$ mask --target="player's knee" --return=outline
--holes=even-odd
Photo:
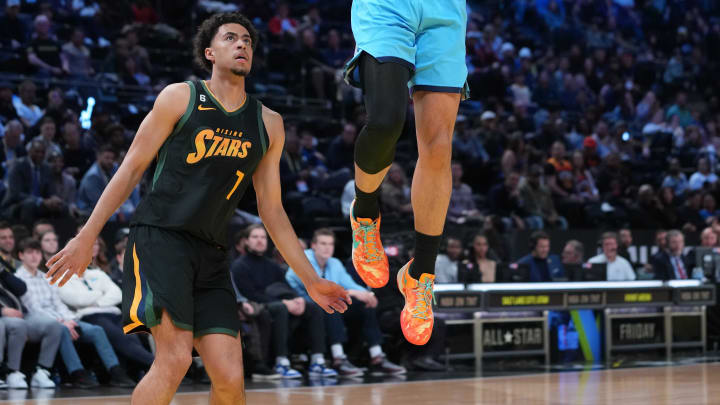
[[[372,136],[383,137],[396,140],[400,135],[404,126],[406,111],[405,106],[393,103],[385,108],[374,111],[370,111],[367,118],[367,135]]]
[[[432,135],[419,137],[418,142],[418,146],[419,158],[423,163],[425,165],[435,169],[440,169],[449,168],[450,166],[452,151],[451,133],[444,133],[440,132]]]
[[[236,364],[228,364],[222,368],[221,372],[215,374],[219,375],[214,375],[212,381],[213,387],[218,390],[228,392],[242,392],[244,383],[244,375],[242,367],[238,367]]]
[[[175,376],[184,376],[192,363],[191,351],[173,347],[165,350],[158,350],[156,354],[155,362],[159,368],[163,368],[165,372]]]

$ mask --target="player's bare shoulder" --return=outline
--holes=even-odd
[[[165,119],[173,121],[179,120],[186,110],[187,106],[190,101],[191,93],[190,85],[188,83],[181,82],[168,85],[160,92],[155,101],[153,108],[153,114],[157,114],[159,119]]]
[[[284,125],[282,116],[277,112],[263,105],[262,108],[262,117],[270,142],[270,147],[277,143],[281,145],[284,143]]]

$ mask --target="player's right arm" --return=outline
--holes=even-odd
[[[93,244],[107,221],[129,196],[141,179],[146,169],[155,158],[159,150],[186,109],[190,98],[190,90],[187,84],[177,83],[168,86],[159,94],[152,109],[142,122],[130,147],[122,163],[103,192],[86,224],[74,239],[69,241],[65,247],[48,261],[47,265],[49,269],[46,276],[54,283],[61,279],[59,286],[64,285],[73,274],[82,274],[91,260]]]

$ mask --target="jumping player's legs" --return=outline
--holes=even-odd
[[[378,201],[379,188],[394,158],[395,146],[404,125],[408,101],[407,84],[414,68],[416,30],[419,20],[414,1],[402,0],[391,2],[380,0],[355,0],[352,5],[351,20],[357,47],[355,57],[348,63],[346,80],[363,88],[367,117],[367,123],[358,136],[355,148],[355,182],[356,198],[352,205],[350,218],[353,231],[352,260],[359,275],[369,287],[378,288],[386,284],[389,277],[388,261],[382,247],[379,234],[380,216]]]
[[[442,2],[422,1],[422,17],[417,38],[416,71],[410,81],[415,111],[419,158],[414,172],[411,195],[415,225],[415,258],[398,272],[398,287],[405,297],[406,303],[401,315],[401,327],[407,340],[414,344],[423,345],[430,339],[433,325],[432,298],[435,264],[440,244],[451,193],[451,174],[450,167],[453,131],[461,96],[466,94],[465,36],[466,14],[465,0],[450,0]]]
[[[195,339],[195,346],[202,359],[212,383],[210,398],[210,405],[245,405],[245,400],[242,347],[239,334],[236,338],[226,334],[208,334]]]
[[[161,321],[158,325],[151,328],[152,333],[156,346],[155,360],[148,372],[137,385],[132,394],[132,405],[166,405],[170,403],[176,391],[187,371],[192,361],[193,332],[176,327],[167,312],[163,311]]]

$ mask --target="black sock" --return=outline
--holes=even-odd
[[[442,238],[442,235],[432,236],[423,234],[415,230],[415,247],[414,251],[415,257],[409,271],[411,277],[418,280],[423,273],[435,274],[435,270],[436,258],[438,254]]]
[[[355,189],[356,193],[354,209],[352,214],[356,218],[368,218],[373,220],[379,217],[379,205],[378,200],[380,187],[378,187],[374,192],[367,193],[359,189],[356,184]]]

